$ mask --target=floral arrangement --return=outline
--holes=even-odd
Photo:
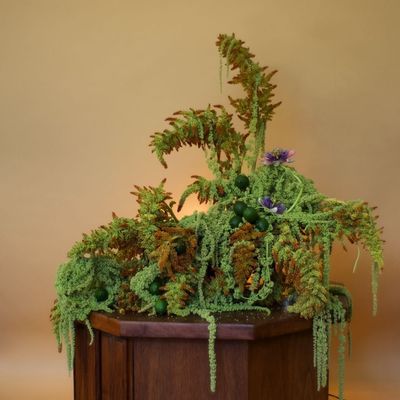
[[[330,256],[333,242],[347,240],[365,248],[372,256],[372,283],[373,313],[377,310],[378,275],[383,265],[381,231],[377,226],[373,208],[363,201],[342,201],[327,197],[317,191],[312,181],[299,174],[291,165],[295,151],[280,149],[265,152],[265,135],[267,123],[280,103],[273,100],[275,86],[271,81],[276,71],[259,65],[243,42],[232,35],[219,35],[217,45],[222,61],[236,73],[229,83],[242,85],[245,97],[236,99],[229,97],[230,104],[243,125],[243,132],[238,132],[233,123],[234,116],[222,105],[209,106],[205,109],[180,111],[167,119],[170,127],[153,135],[150,145],[161,163],[167,168],[165,156],[184,146],[197,146],[204,151],[213,179],[197,176],[183,193],[177,205],[179,211],[189,196],[196,193],[199,202],[211,204],[207,212],[196,212],[179,220],[173,210],[175,203],[164,187],[165,180],[156,187],[134,187],[139,208],[137,218],[118,217],[114,214],[111,222],[83,235],[83,239],[74,245],[68,254],[69,260],[60,266],[56,280],[57,299],[50,315],[59,346],[65,343],[69,368],[73,365],[75,321],[84,322],[92,334],[88,315],[93,311],[185,316],[195,313],[209,322],[210,388],[216,390],[216,361],[214,347],[216,332],[215,312],[256,310],[268,316],[272,307],[284,307],[289,312],[313,320],[314,354],[318,388],[326,386],[331,325],[338,324],[340,381],[339,396],[343,400],[344,363],[347,323],[351,318],[351,301],[349,292],[342,286],[329,284]],[[339,296],[347,296],[350,307],[344,308]]]

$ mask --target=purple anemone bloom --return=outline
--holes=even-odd
[[[279,214],[283,214],[283,213],[286,209],[285,205],[282,203],[274,203],[267,195],[259,200],[260,205],[268,209],[273,213]]]
[[[264,155],[263,161],[265,165],[279,165],[283,163],[290,163],[294,161],[290,158],[295,154],[295,150],[286,150],[279,148],[275,149],[274,149],[270,152],[266,152]]]

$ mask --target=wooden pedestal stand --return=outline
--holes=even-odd
[[[255,312],[220,314],[218,318],[216,349],[217,359],[217,393],[211,393],[209,387],[208,340],[208,324],[199,318],[150,317],[139,314],[121,316],[114,314],[92,313],[91,321],[95,334],[95,342],[89,347],[89,336],[85,325],[77,324],[76,349],[74,375],[74,400],[286,400],[328,400],[327,388],[318,392],[316,388],[316,372],[313,367],[312,322],[281,311],[276,311],[269,316]]]

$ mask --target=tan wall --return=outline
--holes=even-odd
[[[381,283],[379,316],[371,318],[369,271],[370,259],[363,253],[358,271],[354,276],[351,271],[356,252],[354,248],[334,254],[333,278],[345,282],[355,295],[354,354],[347,366],[348,399],[395,399],[399,393],[400,337],[398,248],[399,199],[400,57],[400,3],[394,0],[278,1],[198,1],[44,1],[0,0],[0,180],[1,184],[0,373],[0,399],[71,399],[72,383],[66,372],[64,355],[57,354],[48,319],[48,311],[55,295],[53,286],[57,265],[65,259],[66,252],[81,233],[109,221],[113,210],[120,215],[135,216],[136,206],[129,192],[134,184],[156,184],[166,175],[169,189],[177,196],[189,182],[192,173],[204,174],[206,169],[201,152],[186,150],[169,158],[170,168],[165,172],[147,147],[150,133],[165,127],[164,119],[177,109],[227,102],[218,89],[218,57],[214,43],[218,33],[235,33],[246,41],[262,63],[279,69],[277,97],[283,102],[268,130],[268,147],[281,146],[297,149],[296,168],[314,180],[321,192],[343,199],[363,198],[378,206],[384,227],[386,267]],[[184,212],[190,213],[196,206],[194,200]]]

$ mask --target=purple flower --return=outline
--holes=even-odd
[[[283,213],[286,209],[285,205],[282,203],[274,203],[267,195],[259,200],[260,205],[268,209],[273,213],[279,214],[283,214]]]
[[[279,165],[283,163],[290,163],[294,161],[290,158],[295,154],[295,150],[286,150],[279,148],[275,148],[277,149],[273,149],[271,152],[267,152],[264,154],[263,163],[266,165]]]
[[[262,206],[270,209],[273,207],[273,203],[271,199],[268,197],[264,197],[259,201]]]

